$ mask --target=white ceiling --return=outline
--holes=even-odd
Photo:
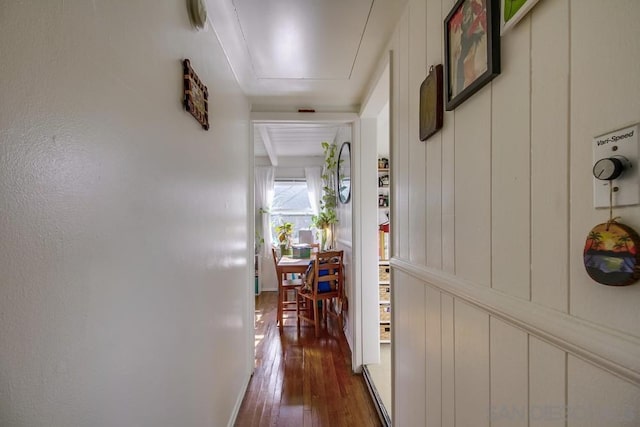
[[[244,36],[257,80],[268,80],[305,79],[312,80],[346,80],[350,78],[372,4],[371,0],[346,2],[341,1],[259,0],[235,0],[236,10],[240,26]]]
[[[322,141],[333,143],[339,130],[345,124],[317,123],[299,123],[295,124],[273,123],[266,124],[255,124],[254,129],[254,156],[266,156],[270,158],[271,164],[277,166],[281,157],[311,157],[324,155],[321,145]]]
[[[300,109],[313,109],[319,112],[358,112],[369,83],[382,56],[386,54],[385,46],[407,0],[207,0],[209,18],[241,87],[252,103],[252,111],[294,112]],[[339,124],[305,125],[262,124],[254,131],[255,155],[296,156],[322,155],[321,142],[334,139]]]

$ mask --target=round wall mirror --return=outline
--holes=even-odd
[[[351,178],[350,171],[351,163],[350,142],[344,142],[341,147],[339,154],[337,171],[338,191],[338,196],[341,203],[345,204],[349,202],[351,195]]]

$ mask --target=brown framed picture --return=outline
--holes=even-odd
[[[499,0],[458,0],[444,21],[445,70],[444,74],[446,91],[445,95],[446,111],[452,110],[470,97],[500,73],[500,17]]]
[[[443,66],[439,64],[430,68],[429,73],[423,82],[420,87],[419,121],[420,127],[419,135],[421,141],[425,141],[443,127]]]
[[[183,76],[184,96],[183,103],[186,110],[192,114],[194,118],[198,121],[205,130],[209,130],[208,107],[208,89],[201,81],[191,66],[189,59],[183,59]]]

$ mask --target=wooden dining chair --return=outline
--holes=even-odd
[[[319,337],[320,320],[318,304],[322,301],[322,310],[326,325],[328,316],[336,317],[342,330],[342,312],[337,313],[330,303],[341,301],[343,293],[344,280],[343,251],[326,251],[317,253],[312,266],[308,271],[305,278],[305,285],[297,290],[297,325],[300,329],[300,322],[305,321],[313,324],[315,329],[315,336]],[[304,307],[308,308],[304,312],[300,309]]]
[[[278,257],[275,248],[272,248],[272,254],[278,282],[278,296],[277,319],[278,326],[284,326],[284,312],[298,312],[297,305],[297,291],[303,284],[303,280],[300,278],[292,278],[284,277],[284,274],[278,266]],[[292,299],[289,298],[291,292],[294,294]]]

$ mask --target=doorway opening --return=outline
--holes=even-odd
[[[362,324],[363,346],[363,373],[374,398],[378,404],[381,417],[387,425],[391,425],[392,408],[392,305],[390,296],[392,291],[389,262],[391,250],[390,243],[392,201],[390,123],[390,67],[391,57],[381,73],[377,83],[361,113],[362,151],[361,163],[363,196],[369,200],[363,202],[362,229],[362,277],[363,313]]]
[[[256,240],[261,243],[261,249],[256,256],[256,294],[266,291],[277,291],[277,285],[275,269],[270,250],[275,239],[272,233],[273,223],[286,222],[294,225],[292,241],[303,241],[300,232],[305,231],[304,240],[307,244],[308,232],[313,231],[314,244],[319,242],[319,237],[308,223],[310,216],[319,213],[319,202],[321,195],[312,198],[313,188],[323,192],[321,183],[312,186],[310,177],[315,174],[320,179],[325,163],[322,141],[336,145],[339,149],[344,142],[352,142],[359,138],[358,117],[357,113],[267,113],[253,112],[251,116],[251,127],[254,152],[253,162],[255,175],[267,169],[271,170],[271,186],[260,190],[259,179],[255,179],[256,193],[252,201],[255,218]],[[335,248],[344,251],[345,279],[345,298],[355,303],[347,305],[344,315],[344,332],[352,352],[352,366],[355,371],[359,365],[357,357],[359,353],[354,348],[357,333],[356,320],[357,302],[354,277],[354,256],[352,199],[338,204],[336,209],[338,219],[333,236]],[[295,195],[309,194],[309,206],[293,204]],[[281,186],[282,203],[278,204],[273,198],[277,185]],[[272,197],[268,203],[266,195],[270,190]],[[263,202],[261,194],[265,196]]]

